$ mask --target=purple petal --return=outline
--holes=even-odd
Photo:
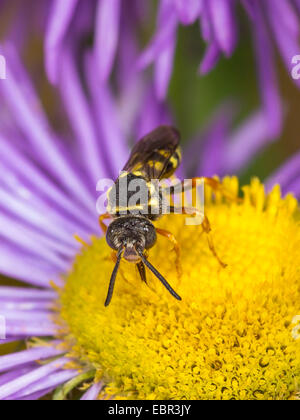
[[[1,386],[0,387],[0,401],[20,391],[25,389],[30,385],[46,377],[52,373],[62,368],[68,361],[68,359],[62,358],[41,367],[40,367],[13,380]]]
[[[241,0],[242,3],[247,13],[252,20],[256,19],[255,18],[254,3],[253,4],[252,0]]]
[[[28,97],[29,88],[25,93],[24,85],[18,82],[11,67],[12,61],[10,59],[9,49],[6,48],[3,52],[7,60],[7,71],[8,75],[5,83],[0,83],[0,88],[6,100],[10,107],[10,114],[17,116],[15,122],[20,129],[26,136],[32,147],[31,151],[35,151],[35,155],[52,173],[57,178],[61,181],[72,194],[80,200],[84,206],[89,208],[95,211],[95,204],[93,196],[90,194],[77,174],[63,155],[55,137],[51,131],[50,127],[45,123],[45,117],[41,114],[41,108],[37,106],[39,102],[37,98]]]
[[[272,43],[267,28],[267,24],[261,10],[261,5],[255,3],[254,7],[255,17],[253,35],[254,33],[254,44],[256,52],[261,96],[262,94],[263,104],[268,130],[268,137],[275,138],[280,135],[282,128],[282,120],[283,120],[280,94],[279,92],[275,67],[275,59],[273,56],[273,50]]]
[[[220,48],[227,56],[231,56],[235,48],[237,41],[237,33],[236,20],[234,12],[234,5],[232,0],[209,0],[209,4],[212,22],[213,27],[216,40],[218,43]]]
[[[224,171],[228,173],[235,173],[239,171],[247,165],[247,162],[252,159],[255,154],[265,146],[271,140],[269,136],[269,128],[267,124],[264,112],[260,111],[254,114],[245,121],[231,136],[229,144],[227,145],[224,157]]]
[[[120,0],[98,0],[98,7],[96,19],[95,48],[95,57],[97,65],[100,82],[105,82],[109,78],[115,59],[119,37],[120,15],[121,4]]]
[[[169,111],[164,103],[158,101],[157,97],[154,92],[154,88],[151,84],[145,93],[145,94],[140,111],[138,115],[136,126],[136,134],[135,136],[136,140],[140,139],[151,131],[159,126],[164,124],[168,125],[172,124],[172,120]]]
[[[3,345],[13,343],[19,341],[23,341],[24,337],[20,337],[22,336],[19,337],[7,338],[3,340],[1,338],[0,341],[0,345]],[[0,377],[1,379],[1,375]]]
[[[54,389],[63,384],[78,376],[78,371],[74,370],[63,370],[63,371],[51,374],[45,378],[38,381],[33,384],[28,386],[23,390],[16,393],[12,395],[8,398],[9,400],[22,399],[38,399],[45,395],[49,394],[49,390]]]
[[[9,400],[13,400],[18,399],[18,400],[29,399],[34,399],[32,400],[38,399],[47,394],[52,390],[78,376],[78,370],[64,370],[64,371],[51,374],[46,378],[26,387],[26,389],[19,392],[9,397]]]
[[[14,172],[25,180],[30,184],[32,189],[37,190],[40,197],[42,197],[46,200],[51,200],[51,203],[61,207],[61,209],[68,212],[68,217],[76,218],[76,224],[80,223],[80,229],[88,229],[87,232],[93,232],[96,226],[90,221],[91,217],[87,217],[87,210],[83,210],[79,203],[75,205],[73,200],[72,200],[58,188],[56,184],[42,171],[22,153],[14,146],[9,143],[6,138],[0,137],[0,152],[1,160],[5,162]]]
[[[291,74],[292,69],[291,67],[292,59],[299,51],[299,47],[298,36],[286,29],[286,25],[282,22],[282,17],[278,15],[278,10],[273,8],[273,1],[266,0],[266,13],[273,33],[282,57],[284,61],[289,74]],[[300,79],[294,81],[300,88]]]
[[[124,165],[128,157],[128,148],[124,137],[121,130],[119,116],[117,110],[116,102],[108,85],[98,83],[93,67],[93,57],[88,54],[86,64],[86,72],[88,79],[88,83],[92,97],[96,119],[98,124],[98,128],[102,138],[103,148],[106,150],[105,159],[108,163],[108,167],[111,168],[112,174],[114,177],[118,176],[120,170]]]
[[[37,392],[33,394],[31,394],[25,397],[17,398],[18,399],[12,397],[7,399],[8,400],[12,400],[29,401],[33,401],[38,400],[46,396],[54,391],[54,388],[47,388],[49,389],[45,389],[42,391]]]
[[[43,231],[45,235],[45,239],[52,237],[58,239],[68,245],[68,250],[73,250],[78,248],[72,236],[76,231],[76,227],[65,230],[63,226],[64,219],[59,216],[41,201],[32,196],[30,190],[19,188],[20,186],[14,185],[16,186],[15,190],[8,191],[0,185],[0,197],[1,207],[5,209],[10,214],[22,220],[23,224],[29,223],[33,226],[32,231],[34,232],[39,229]],[[69,224],[67,220],[65,220],[66,225],[65,226]],[[10,173],[7,170],[6,173]],[[18,197],[19,194],[22,197]]]
[[[199,73],[203,75],[207,74],[208,73],[215,67],[219,60],[221,56],[221,52],[219,46],[214,40],[207,48],[207,49],[200,65],[199,69]]]
[[[288,186],[293,184],[296,179],[300,177],[300,153],[298,153],[295,155],[286,162],[285,162],[283,166],[278,169],[275,173],[270,176],[266,182],[266,187],[268,191],[272,189],[274,185],[279,184],[286,191]]]
[[[168,88],[172,73],[173,67],[174,57],[176,46],[176,28],[174,28],[174,33],[172,38],[169,44],[160,54],[155,63],[155,68],[154,79],[156,94],[158,99],[162,101],[164,100],[167,94]]]
[[[177,11],[178,17],[178,18],[182,24],[187,25],[193,24],[199,16],[201,10],[203,5],[203,1],[201,0],[175,0],[175,6]]]
[[[210,42],[214,41],[214,35],[210,13],[209,5],[205,2],[203,4],[203,8],[200,16],[200,20],[199,20],[202,37],[204,41],[209,42]]]
[[[300,175],[297,179],[286,187],[283,192],[286,193],[292,193],[296,196],[294,197],[300,198]]]
[[[39,321],[41,322],[35,321],[34,323],[30,323],[25,321],[11,321],[7,320],[6,325],[6,334],[9,336],[21,336],[25,337],[30,336],[38,336],[43,337],[54,336],[57,332],[58,327],[54,324],[49,321]]]
[[[36,368],[36,363],[32,364],[29,364],[24,367],[17,368],[7,373],[3,374],[0,375],[0,386],[4,385],[9,382],[13,381],[13,380],[26,374]]]
[[[9,277],[18,279],[32,285],[42,287],[48,287],[51,279],[57,284],[61,284],[59,277],[59,271],[52,266],[35,257],[29,256],[26,252],[17,250],[15,246],[8,247],[7,245],[2,244],[0,247],[0,272]],[[1,292],[0,294],[0,301],[1,299]]]
[[[222,108],[213,119],[204,137],[204,149],[202,152],[202,160],[201,165],[198,169],[197,173],[200,173],[206,176],[223,175],[223,159],[225,148],[227,144],[234,113],[233,108],[229,103],[226,108]]]
[[[273,1],[272,4],[273,11],[277,18],[278,22],[284,26],[286,31],[290,32],[292,36],[297,37],[299,36],[299,18],[296,13],[290,1]]]
[[[49,302],[38,302],[40,301],[34,302],[35,301],[19,302],[12,301],[8,302],[2,302],[0,299],[0,311],[7,311],[5,310],[14,311],[30,311],[28,312],[39,310],[46,311],[51,309],[53,305],[53,303]]]
[[[101,151],[99,147],[99,140],[95,128],[89,104],[82,88],[82,84],[78,75],[74,58],[70,50],[65,50],[62,59],[60,86],[61,93],[63,98],[68,115],[72,124],[73,129],[79,142],[79,146],[81,157],[84,161],[88,163],[86,168],[90,175],[91,181],[95,187],[99,179],[104,178],[106,173],[105,168],[105,162],[102,158]]]
[[[39,348],[34,348],[20,352],[3,356],[0,356],[0,373],[10,370],[11,368],[15,368],[19,366],[44,359],[48,359],[59,355],[63,353],[61,350],[58,350],[54,347],[43,347]]]
[[[103,383],[99,383],[91,386],[89,390],[85,393],[81,399],[83,401],[92,401],[97,400],[98,396],[100,392],[103,387]]]
[[[41,290],[32,288],[28,288],[8,287],[1,286],[0,291],[0,300],[5,299],[21,301],[31,300],[42,301],[48,301],[50,302],[57,299],[57,293],[51,290]]]
[[[161,0],[161,4],[159,12],[156,34],[154,36],[150,44],[138,59],[137,66],[139,69],[143,69],[156,60],[157,56],[159,56],[165,48],[167,48],[173,40],[176,28],[178,22],[176,13],[170,0]]]
[[[63,272],[67,270],[69,266],[69,263],[60,257],[55,251],[51,250],[46,246],[43,235],[39,234],[28,228],[22,223],[20,223],[13,219],[8,217],[3,214],[0,214],[1,236],[10,242],[25,250],[30,249],[32,254],[49,262],[55,267]]]
[[[53,0],[51,10],[48,27],[46,32],[45,45],[45,52],[46,70],[50,81],[54,84],[56,84],[58,80],[58,63],[60,59],[62,47],[62,43],[68,30],[70,24],[79,0]]]
[[[6,320],[8,322],[13,321],[11,322],[17,321],[17,322],[21,321],[25,321],[29,323],[33,323],[37,321],[49,321],[53,315],[53,312],[49,311],[29,311],[7,310],[3,310],[2,309],[1,314]]]

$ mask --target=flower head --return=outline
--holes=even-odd
[[[255,179],[251,185],[244,188],[244,202],[240,205],[207,199],[206,210],[211,220],[219,253],[228,264],[227,269],[222,269],[208,250],[205,236],[199,235],[199,226],[186,227],[181,216],[165,216],[158,226],[171,230],[179,241],[182,252],[183,278],[178,281],[171,251],[162,238],[151,253],[151,259],[176,287],[183,299],[181,303],[174,301],[156,280],[149,279],[149,287],[141,282],[131,264],[124,262],[112,305],[107,309],[103,305],[113,264],[104,240],[94,239],[92,245],[83,248],[61,292],[59,318],[63,318],[72,355],[93,366],[97,372],[96,377],[106,385],[102,394],[126,398],[152,399],[255,398],[289,398],[300,384],[300,344],[292,336],[292,320],[300,310],[299,277],[299,255],[300,227],[294,216],[298,204],[291,195],[281,200],[279,188],[275,189],[266,197],[263,186]],[[223,181],[227,188],[236,191],[237,180],[233,178]]]

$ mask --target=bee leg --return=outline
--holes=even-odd
[[[210,250],[219,263],[223,268],[226,268],[227,266],[219,257],[216,251],[211,233],[212,230],[211,227],[208,217],[200,212],[199,211],[198,209],[194,208],[182,208],[170,207],[170,209],[171,213],[189,215],[197,217],[197,216],[203,218],[201,226],[202,228],[203,234],[204,232],[207,236],[208,244]]]
[[[211,226],[208,218],[206,217],[208,216],[204,216],[204,218],[203,222],[201,226],[202,226],[203,231],[207,236],[208,245],[210,250],[221,266],[222,268],[226,268],[227,266],[219,257],[216,251],[211,233]]]
[[[142,281],[147,284],[146,271],[145,266],[141,260],[140,262],[136,264],[138,270]]]
[[[99,218],[99,223],[102,230],[105,236],[106,232],[107,234],[107,229],[108,229],[106,225],[104,224],[104,220],[110,219],[111,217],[111,215],[107,213],[102,215]]]
[[[174,246],[173,250],[175,251],[176,255],[176,268],[179,279],[182,275],[181,256],[181,251],[178,242],[173,234],[168,231],[161,229],[156,228],[156,232],[162,236],[166,237],[173,245]]]
[[[192,181],[193,182],[187,184],[185,181],[183,181],[175,186],[171,187],[171,194],[175,194],[182,193],[185,191],[191,190],[197,187],[197,181],[201,181],[205,184],[209,186],[214,192],[218,192],[222,195],[227,199],[234,202],[239,203],[243,202],[241,201],[243,200],[236,196],[225,188],[221,182],[216,179],[207,177],[195,177],[188,181]]]

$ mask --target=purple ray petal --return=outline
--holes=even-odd
[[[300,0],[294,0],[294,2],[300,13]]]
[[[16,249],[16,247],[9,247],[1,243],[0,248],[0,273],[12,278],[16,278],[31,285],[42,287],[48,287],[50,282],[53,281],[57,284],[61,284],[61,281],[58,276],[60,272],[52,266],[42,261]],[[0,294],[0,301],[1,299],[1,292]]]
[[[254,3],[253,4],[252,0],[241,0],[242,3],[247,13],[252,20],[256,19],[255,18]]]
[[[47,289],[43,290],[32,288],[8,287],[1,286],[0,291],[0,299],[6,299],[20,301],[33,300],[50,302],[57,299],[57,293],[52,290]]]
[[[65,103],[65,107],[71,122],[74,131],[78,140],[80,153],[93,186],[96,186],[98,180],[105,177],[105,162],[102,158],[101,150],[99,147],[99,141],[92,116],[89,104],[83,90],[81,81],[77,72],[75,60],[72,55],[72,51],[65,49],[62,59],[60,86],[62,97]]]
[[[234,2],[231,0],[209,0],[209,4],[212,23],[216,40],[218,42],[220,49],[224,52],[226,56],[231,56],[235,48],[237,41],[237,34],[236,21],[234,13]]]
[[[9,319],[6,323],[6,334],[9,336],[21,336],[25,337],[30,336],[35,336],[46,337],[55,335],[57,332],[57,326],[49,321],[50,322],[44,322],[44,321],[33,323],[24,322],[20,321],[9,321]]]
[[[0,373],[4,372],[16,367],[40,360],[47,359],[57,356],[63,353],[62,351],[54,347],[50,347],[46,346],[48,347],[34,348],[20,352],[7,355],[3,356],[0,356]]]
[[[128,148],[120,126],[120,121],[115,100],[109,86],[106,84],[101,84],[97,82],[97,76],[94,71],[93,58],[91,55],[87,55],[86,60],[86,73],[94,107],[94,111],[98,124],[98,128],[101,135],[102,142],[106,151],[105,159],[108,163],[108,165],[111,170],[114,177],[116,177],[125,164],[128,157]]]
[[[138,60],[137,65],[138,69],[143,69],[153,62],[156,58],[172,41],[174,35],[174,31],[176,27],[178,22],[176,12],[170,0],[161,0],[161,4],[160,8],[156,33],[153,38],[149,45],[141,55]]]
[[[292,36],[297,37],[299,36],[299,23],[300,25],[299,19],[292,5],[289,1],[273,1],[272,6],[274,13],[277,17],[278,22],[284,26],[286,30],[286,31],[290,32]]]
[[[283,190],[284,193],[293,193],[299,200],[300,196],[300,175],[295,181],[291,183],[284,189]]]
[[[45,56],[46,68],[49,80],[54,84],[58,82],[58,62],[60,59],[62,47],[62,43],[66,34],[79,0],[54,0],[51,8],[51,12],[49,18],[49,22],[46,33],[45,42]]]
[[[3,207],[7,212],[16,216],[24,222],[31,225],[33,231],[40,230],[44,232],[45,238],[54,238],[63,242],[59,245],[65,248],[65,252],[72,254],[78,247],[73,238],[74,233],[78,231],[78,226],[61,215],[55,208],[53,209],[47,205],[37,195],[33,195],[31,189],[27,188],[15,175],[13,171],[11,171],[0,163],[0,170],[4,169],[7,175],[5,179],[0,182],[0,199]],[[3,188],[2,183],[6,184]]]
[[[11,398],[7,398],[7,400],[12,400],[29,401],[33,401],[38,400],[44,397],[53,392],[55,388],[49,388],[47,389],[43,389],[45,390],[41,391],[31,394],[25,397],[17,398],[16,398],[12,396]]]
[[[5,340],[0,339],[0,345],[3,345],[13,343],[19,341],[23,341],[24,339],[24,337],[20,336],[18,337],[11,337],[4,339]],[[0,312],[1,314],[1,310],[0,308]],[[1,379],[1,375],[0,377]]]
[[[69,360],[65,358],[62,358],[43,366],[35,369],[30,372],[23,375],[9,382],[4,385],[0,386],[0,401],[22,390],[26,389],[26,387],[46,377],[52,373],[62,368]]]
[[[200,65],[199,70],[200,75],[204,75],[208,73],[215,67],[219,60],[221,56],[221,52],[219,46],[214,40],[207,48],[207,49]]]
[[[135,139],[138,140],[150,132],[157,127],[164,124],[168,125],[172,124],[172,119],[165,103],[159,102],[155,94],[153,85],[150,85],[146,91],[145,94],[140,111],[137,118]]]
[[[3,310],[2,309],[1,314],[6,320],[8,322],[13,321],[11,322],[18,321],[16,322],[23,321],[30,323],[30,322],[34,323],[38,321],[47,321],[51,320],[51,317],[53,317],[53,312],[49,311],[27,311],[7,310]]]
[[[199,21],[201,33],[202,37],[204,41],[209,42],[215,41],[214,37],[214,33],[210,16],[210,11],[208,3],[204,0],[202,10]]]
[[[63,384],[78,376],[78,371],[74,370],[63,370],[63,371],[52,374],[38,381],[31,385],[27,386],[24,390],[20,391],[9,397],[10,400],[21,399],[36,399],[40,398],[44,395],[47,395],[50,391],[48,390],[54,389]]]
[[[155,63],[154,81],[157,98],[162,101],[165,99],[168,90],[169,84],[172,74],[173,67],[174,57],[176,46],[176,27],[174,27],[174,34],[170,40],[169,44],[160,54]]]
[[[198,17],[202,8],[203,4],[202,0],[175,0],[175,6],[177,10],[178,17],[181,23],[185,25],[189,25],[194,23]]]
[[[57,234],[57,239],[70,243],[70,234],[65,233],[63,234],[54,223],[51,223],[46,214],[40,212],[29,203],[23,200],[16,198],[16,194],[14,194],[6,190],[0,185],[0,200],[2,209],[2,213],[5,208],[5,211],[10,213],[14,218],[16,217],[23,220],[23,224],[29,223],[39,229],[43,231],[45,235],[52,236]],[[0,218],[5,216],[0,214]],[[32,228],[33,233],[34,232],[35,228]],[[72,245],[74,245],[72,240]]]
[[[98,70],[98,75],[100,82],[106,82],[110,75],[114,62],[118,44],[119,36],[120,16],[121,4],[120,0],[98,0],[98,7],[96,19],[95,44],[95,49],[94,51],[96,63]]]
[[[229,134],[233,119],[234,113],[234,107],[228,104],[226,108],[222,108],[213,119],[204,137],[204,148],[202,152],[202,158],[201,165],[196,172],[206,176],[223,175],[223,159],[224,151],[228,141]]]
[[[39,103],[38,98],[30,98],[25,94],[23,85],[16,81],[9,57],[9,51],[7,48],[3,53],[7,60],[7,72],[8,76],[5,83],[0,83],[0,89],[10,107],[11,115],[18,115],[16,122],[18,126],[26,136],[36,154],[40,160],[68,189],[76,197],[86,206],[94,211],[95,207],[94,199],[86,188],[76,172],[73,169],[62,153],[57,141],[49,126],[44,123],[45,118],[38,116],[41,109],[35,105]]]
[[[46,199],[50,199],[52,203],[59,204],[63,210],[68,212],[68,214],[76,218],[76,223],[80,223],[80,229],[87,229],[87,231],[94,231],[95,226],[92,222],[92,217],[87,217],[87,209],[83,210],[79,203],[75,205],[73,200],[72,200],[55,185],[55,183],[50,179],[23,154],[15,147],[10,144],[7,140],[1,136],[0,141],[0,153],[1,159],[12,168],[14,172],[29,182],[31,186],[38,190],[38,194]]]
[[[0,300],[0,312],[8,310],[13,311],[30,311],[28,312],[39,310],[46,311],[50,310],[53,306],[53,304],[49,302],[36,301],[36,302],[32,301],[22,302],[8,301],[10,302],[4,302]]]
[[[299,47],[298,36],[287,30],[285,25],[278,13],[277,9],[273,9],[273,1],[267,0],[265,1],[266,8],[266,13],[280,52],[285,64],[289,74],[291,74],[291,65],[292,59],[299,51]],[[300,88],[300,79],[294,81]]]
[[[10,382],[17,378],[26,374],[36,368],[36,363],[32,364],[29,364],[24,367],[20,367],[8,372],[9,373],[1,374],[0,377],[0,386],[5,385],[5,384]]]
[[[63,272],[64,272],[68,269],[69,265],[68,261],[66,261],[52,250],[49,249],[45,244],[45,238],[41,235],[29,228],[13,219],[8,217],[3,214],[0,214],[0,220],[1,230],[0,234],[2,238],[6,238],[10,242],[26,250],[29,249],[32,254],[44,259],[45,261],[49,261],[55,267]]]
[[[91,386],[87,392],[82,396],[81,400],[84,401],[92,401],[97,400],[98,396],[100,392],[103,387],[103,383],[99,383]]]
[[[286,188],[294,182],[300,175],[300,153],[298,153],[295,155],[286,162],[285,162],[283,166],[279,168],[276,172],[269,177],[266,182],[266,187],[268,191],[272,189],[274,185],[278,184],[282,186],[282,188],[286,190]]]
[[[254,3],[255,22],[253,22],[254,28],[253,32],[254,36],[254,44],[257,58],[260,87],[260,91],[262,96],[263,104],[268,130],[268,136],[271,138],[275,138],[280,135],[282,128],[282,120],[283,120],[280,94],[278,88],[277,78],[275,68],[275,60],[273,56],[273,49],[271,40],[267,28],[266,22],[262,13],[260,4]]]
[[[265,113],[261,111],[258,111],[246,120],[231,136],[230,142],[227,145],[224,157],[224,171],[228,173],[236,173],[246,166],[250,159],[270,141],[269,132],[269,128],[266,123]]]

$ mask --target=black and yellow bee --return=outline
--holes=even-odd
[[[181,162],[180,137],[178,130],[169,126],[160,126],[138,142],[133,149],[129,159],[114,186],[108,193],[108,202],[107,213],[100,217],[100,224],[106,235],[107,244],[115,251],[115,267],[112,274],[105,306],[108,306],[111,301],[118,269],[122,258],[136,264],[142,280],[146,283],[146,271],[145,266],[157,277],[166,288],[178,301],[182,298],[177,294],[166,280],[149,261],[147,257],[147,251],[155,245],[158,233],[171,241],[177,254],[176,266],[180,274],[180,249],[175,237],[172,233],[155,227],[153,222],[163,215],[164,189],[159,186],[156,191],[152,181],[166,179],[172,176]],[[132,181],[143,181],[147,192],[144,199],[138,202],[133,206],[129,204],[134,193],[128,187]],[[217,256],[210,234],[211,228],[206,215],[201,227],[208,236],[208,243],[211,250],[222,266],[226,266]],[[195,188],[197,180],[202,179],[215,190],[219,190],[226,195],[221,183],[211,178],[193,178],[191,187]],[[180,212],[184,214],[197,215],[197,210],[193,208],[183,208]],[[119,192],[122,191],[122,184],[126,190],[126,201],[122,203]],[[176,213],[176,207],[171,205],[168,209],[170,213]],[[104,223],[104,219],[114,219],[108,227]]]

